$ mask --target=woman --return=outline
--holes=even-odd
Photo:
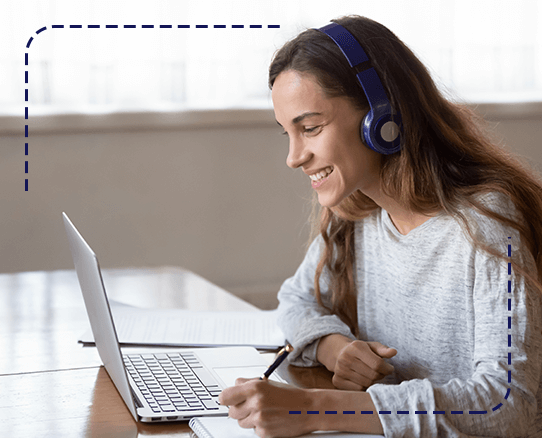
[[[236,386],[224,390],[219,399],[243,428],[254,428],[259,437],[294,436],[316,430],[338,430],[401,436],[542,436],[541,363],[542,189],[535,177],[484,136],[471,112],[442,98],[425,67],[395,35],[378,23],[356,15],[333,20],[356,38],[369,58],[353,71],[338,43],[322,30],[308,29],[283,47],[274,55],[269,78],[276,118],[289,138],[288,166],[302,169],[310,178],[322,208],[319,223],[320,236],[314,240],[296,274],[286,281],[279,292],[279,324],[296,350],[287,358],[295,366],[326,366],[333,374],[334,390],[307,390],[271,382],[239,379]],[[400,150],[375,151],[368,136],[359,132],[364,116],[374,110],[371,84],[357,82],[356,73],[372,68],[376,71],[391,105],[391,117],[397,125],[387,141],[399,138]]]

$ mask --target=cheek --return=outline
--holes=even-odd
[[[370,154],[374,151],[364,150],[366,147],[360,143],[357,150],[344,155],[350,158],[347,160],[342,160],[341,164],[339,167],[339,176],[345,186],[349,189],[356,188],[360,188],[372,183],[375,180],[379,178],[379,163],[380,157]],[[378,155],[375,151],[374,154]]]

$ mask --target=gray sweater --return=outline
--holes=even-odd
[[[542,388],[540,381],[542,358],[542,316],[541,301],[536,291],[527,286],[522,278],[509,271],[508,262],[496,260],[473,247],[458,221],[445,214],[435,216],[405,235],[400,234],[384,210],[379,209],[355,225],[355,276],[360,340],[378,342],[397,349],[397,355],[388,361],[395,367],[395,372],[367,388],[387,437],[542,436]],[[339,333],[355,339],[348,327],[336,316],[318,305],[314,297],[314,274],[321,252],[322,240],[319,236],[312,244],[294,276],[286,280],[279,292],[279,325],[295,349],[287,359],[295,366],[317,366],[316,352],[320,338],[331,333]],[[521,244],[518,233],[471,210],[464,210],[478,238],[507,256],[510,247],[512,258],[535,271],[533,258]],[[488,201],[501,213],[510,215],[514,208],[501,198],[489,197]],[[328,281],[323,274],[320,283],[324,304],[329,302]],[[361,423],[365,418],[353,405]]]

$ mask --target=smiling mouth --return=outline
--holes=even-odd
[[[334,168],[330,166],[319,172],[309,176],[313,183],[316,183],[321,181],[332,173],[334,169]]]
[[[328,181],[330,175],[333,171],[333,168],[329,167],[322,171],[312,175],[310,175],[311,181],[311,185],[313,189],[317,189],[319,188]]]

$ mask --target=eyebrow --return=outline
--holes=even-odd
[[[316,112],[306,112],[294,118],[292,121],[293,124],[297,124],[306,118],[315,116],[322,115],[322,113]],[[282,127],[282,126],[276,119],[277,124]]]

